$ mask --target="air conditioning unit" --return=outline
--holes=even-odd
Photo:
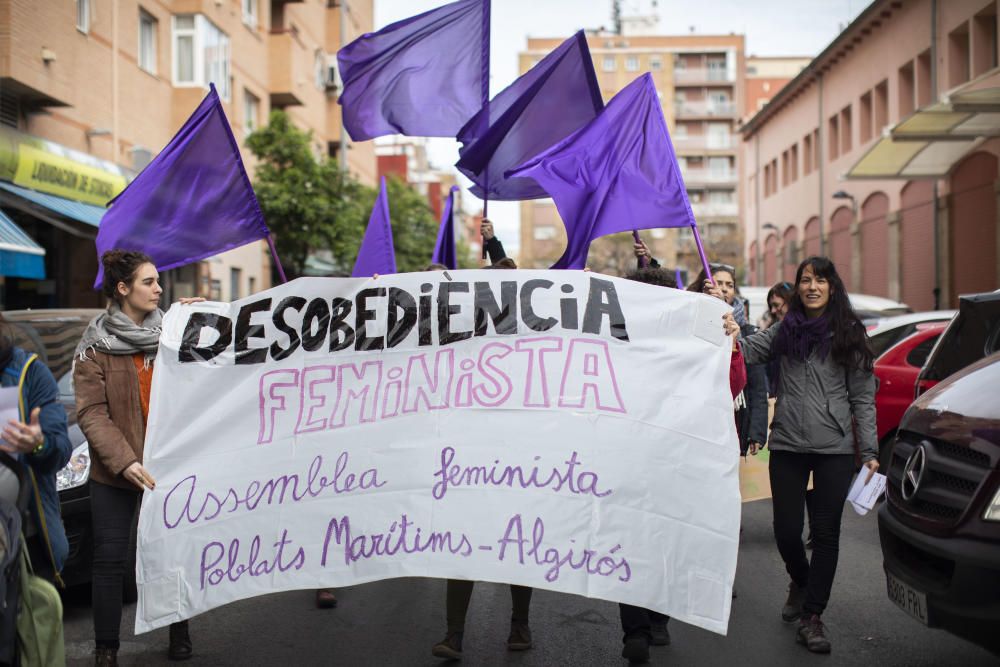
[[[341,89],[342,85],[340,78],[338,69],[336,65],[332,64],[328,65],[325,80],[325,90],[329,93],[334,93]]]

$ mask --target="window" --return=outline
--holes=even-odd
[[[616,69],[615,58],[612,56],[607,56],[603,58],[602,67],[603,72],[614,72]]]
[[[232,301],[242,298],[241,288],[242,284],[242,270],[239,268],[230,268],[230,300]]]
[[[649,61],[649,66],[652,71],[657,71],[661,70],[663,65],[662,60],[660,56],[652,56]]]
[[[258,128],[258,123],[260,104],[260,100],[254,94],[247,90],[244,90],[244,131],[247,136]]]
[[[873,137],[872,118],[872,93],[870,91],[861,96],[859,103],[859,120],[860,142],[863,144],[868,142]]]
[[[970,39],[968,23],[964,23],[949,34],[947,58],[949,68],[948,87],[955,87],[968,81],[970,77]]]
[[[918,368],[922,368],[930,354],[939,336],[935,335],[923,341],[913,348],[907,356],[906,361],[908,365]]]
[[[91,15],[90,6],[90,0],[76,0],[76,29],[84,33],[88,33]]]
[[[928,48],[918,56],[916,60],[916,97],[918,106],[922,107],[930,104],[935,94],[931,90],[931,60],[930,51]]]
[[[908,62],[898,70],[898,98],[899,118],[901,119],[911,114],[915,108],[915,77],[914,66],[912,62]]]
[[[997,18],[995,5],[991,2],[989,7],[973,17],[972,22],[972,76],[978,76],[993,68],[997,67]]]
[[[884,80],[874,88],[873,113],[873,132],[880,134],[889,123],[888,106],[888,81]]]
[[[828,123],[829,127],[828,132],[828,146],[829,158],[831,161],[837,158],[840,153],[840,143],[839,120],[838,114],[830,117]]]
[[[787,186],[791,180],[789,150],[782,151],[781,162],[781,173],[782,171],[781,183],[783,187]]]
[[[803,138],[803,175],[807,175],[812,172],[813,168],[812,151],[813,153],[812,140],[812,134],[810,133]]]
[[[201,86],[206,88],[211,82],[217,86],[220,97],[228,101],[231,93],[230,60],[230,42],[229,37],[204,16],[198,15],[176,15],[173,20],[173,75],[174,85],[180,87]]]
[[[314,83],[318,90],[322,91],[326,89],[327,71],[327,61],[325,52],[321,49],[317,49],[314,54]]]
[[[634,56],[630,56],[626,58],[625,65],[625,70],[629,72],[635,72],[639,70],[639,61],[638,57]]]
[[[541,241],[556,239],[556,227],[549,225],[540,225],[534,227],[533,233],[534,239]]]
[[[258,0],[242,0],[243,23],[249,27],[255,29],[258,27]]]
[[[157,34],[158,22],[153,16],[140,9],[139,18],[139,35],[138,64],[140,68],[152,74],[156,74],[157,70]]]
[[[789,156],[790,182],[794,182],[798,179],[799,157],[798,144],[793,144],[789,152]]]
[[[841,148],[841,154],[845,154],[851,151],[852,145],[852,113],[851,106],[849,105],[841,111],[840,118]]]

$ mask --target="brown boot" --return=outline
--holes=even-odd
[[[95,649],[94,656],[95,660],[94,663],[95,667],[118,667],[117,654],[117,649],[100,647]]]
[[[183,621],[174,623],[169,626],[169,639],[168,656],[169,660],[176,661],[186,660],[192,657],[193,651],[192,643],[189,634],[188,621]]]

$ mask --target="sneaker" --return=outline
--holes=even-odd
[[[326,609],[335,608],[337,605],[337,599],[332,589],[317,589],[315,595],[315,603],[317,608],[322,609]]]
[[[649,660],[649,640],[644,636],[638,635],[636,636],[631,636],[625,639],[622,656],[628,660],[630,664],[636,664],[647,663]]]
[[[533,645],[529,624],[511,620],[510,633],[507,642],[508,650],[515,651],[521,651],[531,649]]]
[[[436,657],[451,660],[460,660],[462,656],[462,632],[449,633],[442,641],[440,641],[432,647],[432,655]]]
[[[650,625],[651,638],[650,645],[659,646],[671,645],[671,637],[666,623],[655,623]]]
[[[799,587],[794,581],[789,584],[789,589],[788,596],[781,612],[782,619],[786,622],[793,622],[801,617],[801,609],[805,599],[807,589]]]
[[[811,614],[801,619],[797,634],[797,642],[806,646],[809,651],[815,653],[827,654],[831,652],[831,644],[825,633],[825,627],[818,614]]]

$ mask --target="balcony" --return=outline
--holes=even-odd
[[[675,85],[697,85],[727,83],[735,83],[735,76],[726,69],[708,68],[675,68],[673,73]]]
[[[699,100],[697,101],[677,101],[675,104],[675,114],[676,118],[689,117],[701,118],[706,117],[733,117],[737,114],[736,104],[730,101]]]
[[[736,138],[732,135],[718,135],[705,134],[701,135],[673,136],[673,142],[674,146],[677,151],[689,152],[696,151],[712,151],[716,150],[725,151],[731,151],[735,149],[737,144]]]
[[[709,217],[734,217],[738,215],[738,204],[734,202],[700,202],[691,204],[694,215],[698,219]]]
[[[735,185],[737,181],[737,174],[735,170],[724,170],[726,171],[698,168],[682,168],[682,175],[686,185],[691,186],[696,184],[711,185]]]
[[[269,90],[271,106],[277,108],[283,108],[289,106],[302,105],[303,101],[298,93],[296,84],[297,78],[296,72],[308,72],[312,70],[307,64],[305,69],[301,69],[303,63],[297,62],[299,47],[293,32],[289,31],[272,31],[269,37],[269,69],[270,83]]]

